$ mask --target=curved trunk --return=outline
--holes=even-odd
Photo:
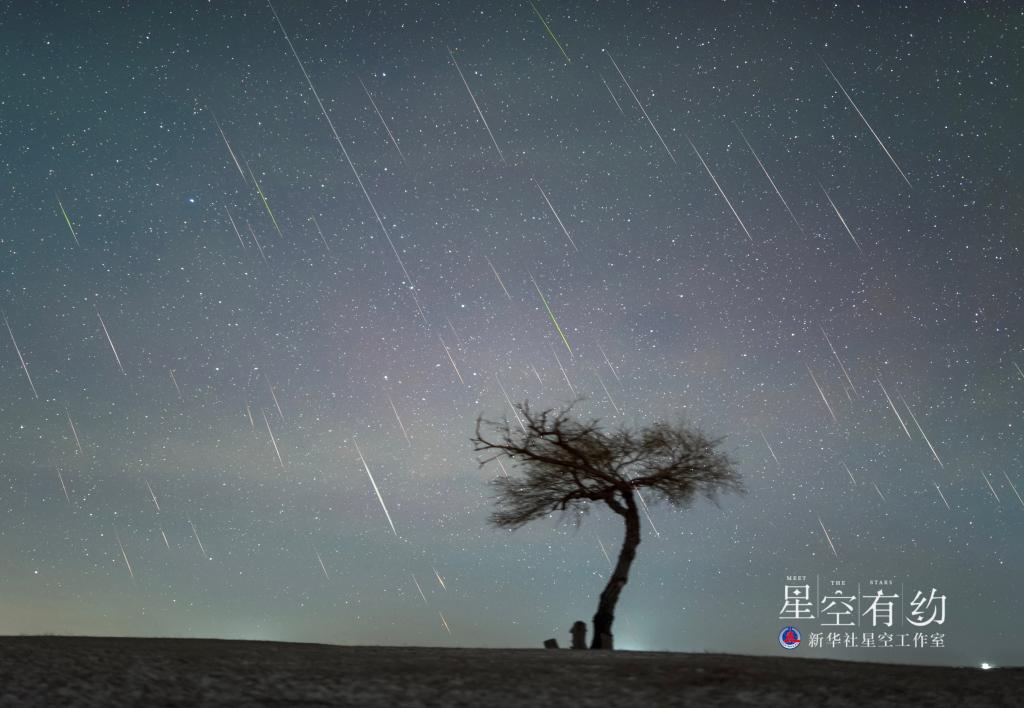
[[[638,509],[631,491],[624,494],[625,506],[618,509],[611,507],[624,518],[626,529],[624,540],[614,569],[600,597],[598,608],[593,618],[593,635],[591,649],[612,649],[612,626],[614,619],[614,610],[622,590],[628,580],[628,574],[641,539]]]

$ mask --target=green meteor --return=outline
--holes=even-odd
[[[65,220],[73,238],[76,244],[76,245],[80,246],[80,243],[78,239],[71,221],[58,195],[57,200],[62,214]]]
[[[550,318],[571,356],[574,358],[574,353],[562,329],[558,323],[546,299],[532,275],[530,273],[530,277],[548,313]]]
[[[273,214],[268,202],[262,190],[251,169],[248,165],[250,176],[251,176],[265,208],[273,223],[278,234],[283,238],[283,235],[277,221]]]
[[[540,20],[548,34],[558,47],[568,64],[571,61],[561,44],[539,11],[534,3],[530,0],[530,4],[538,18]]]

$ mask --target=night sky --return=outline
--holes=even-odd
[[[619,517],[597,510],[579,526],[554,516],[513,533],[488,527],[495,463],[479,469],[469,441],[477,414],[511,415],[506,399],[553,407],[583,395],[578,411],[617,426],[683,418],[718,436],[738,464],[749,493],[679,511],[654,503],[615,627],[617,648],[776,653],[786,574],[864,582],[879,578],[947,595],[946,649],[823,650],[803,656],[910,662],[1020,664],[1024,571],[1024,343],[1021,100],[1024,13],[1010,3],[786,4],[718,2],[284,2],[274,7],[327,112],[325,116],[268,4],[257,2],[5,2],[0,10],[0,303],[9,324],[0,333],[0,633],[209,636],[343,643],[537,647],[593,613],[622,533]]]

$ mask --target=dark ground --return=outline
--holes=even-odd
[[[357,647],[227,640],[46,637],[0,637],[0,706],[401,706],[623,707],[628,706],[933,706],[945,708],[1024,705],[1024,668],[991,670],[876,664],[774,657],[679,653]]]

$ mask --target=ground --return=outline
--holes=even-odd
[[[643,706],[912,706],[960,707],[1020,705],[1024,691],[1024,668],[982,671],[974,668],[925,667],[774,657],[682,653],[362,647],[226,640],[47,637],[0,637],[0,707],[11,706],[411,706],[610,707]]]

